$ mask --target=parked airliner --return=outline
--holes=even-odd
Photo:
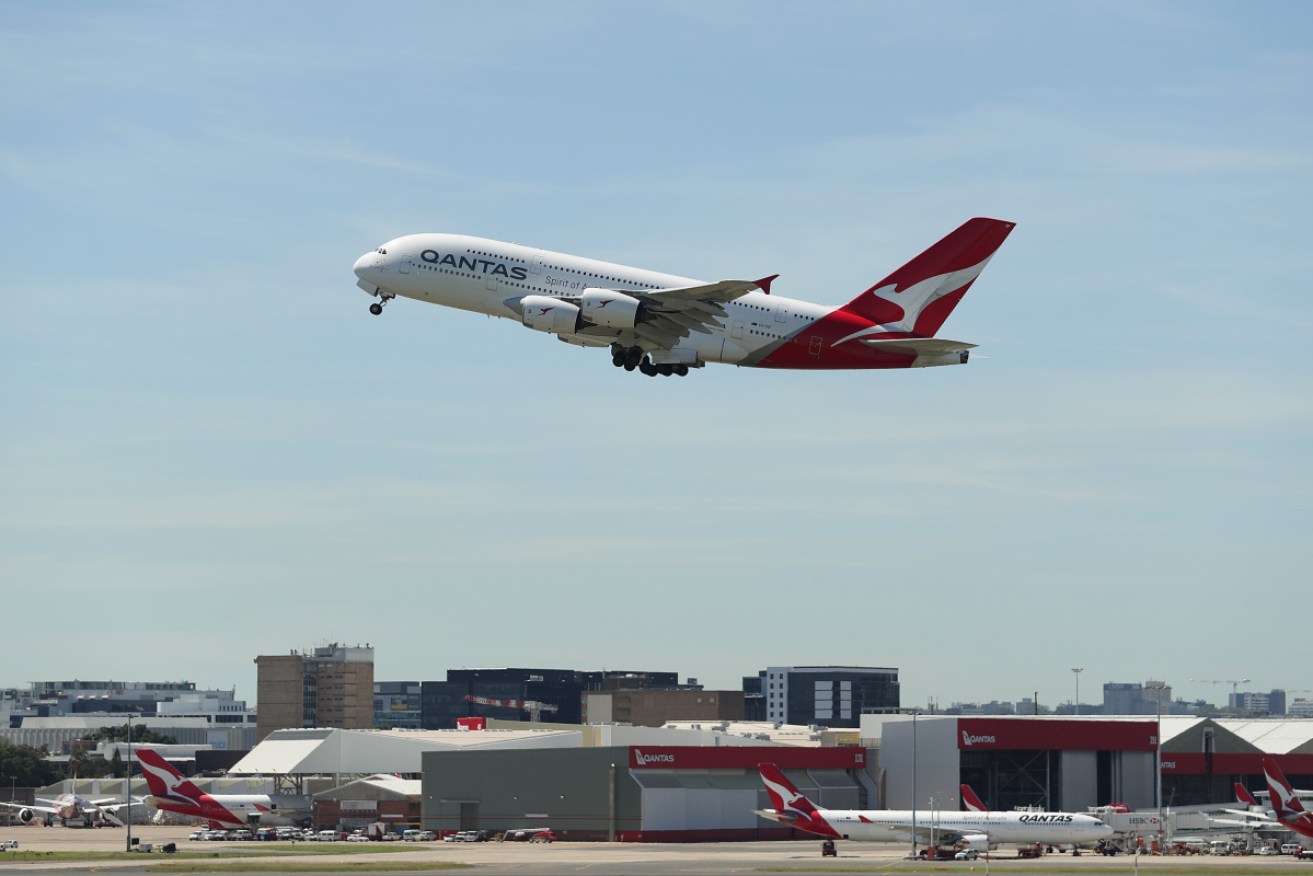
[[[122,824],[116,813],[127,805],[116,798],[88,801],[75,794],[65,794],[55,798],[37,797],[38,802],[32,805],[3,802],[0,806],[17,809],[20,822],[27,824],[39,819],[48,827],[58,820],[62,826],[68,826],[70,822],[81,821],[84,827],[98,827],[102,823]],[[132,805],[142,805],[142,798],[133,798]]]
[[[819,808],[800,792],[775,764],[761,763],[759,770],[772,804],[772,810],[757,810],[758,815],[823,837],[870,841],[915,840],[923,844],[953,844],[964,850],[984,851],[1004,843],[1087,846],[1112,836],[1113,829],[1093,815],[1060,812],[998,811],[964,811],[834,810]]]
[[[242,826],[253,823],[291,823],[310,816],[304,798],[291,795],[243,794],[214,795],[205,793],[154,750],[144,748],[134,751],[151,793],[145,800],[149,805],[166,812],[207,820],[211,827]]]
[[[770,294],[775,275],[760,279],[710,282],[488,239],[448,233],[422,233],[398,237],[359,258],[354,266],[358,286],[377,299],[369,308],[377,316],[392,299],[403,297],[508,319],[579,346],[609,348],[614,366],[651,375],[683,375],[710,362],[762,368],[818,369],[902,368],[965,364],[974,344],[939,338],[935,334],[1015,226],[1012,222],[974,217],[845,305],[834,307]]]

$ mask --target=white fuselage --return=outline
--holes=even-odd
[[[509,243],[457,234],[429,233],[399,237],[360,258],[354,266],[361,286],[372,295],[375,291],[518,321],[521,313],[510,303],[528,295],[575,299],[589,288],[646,291],[704,285],[706,281],[636,268]],[[709,333],[691,332],[679,345],[695,350],[701,360],[737,364],[795,334],[837,308],[755,291],[722,305],[727,314],[722,326],[712,328]],[[583,339],[562,335],[562,341],[584,344]]]
[[[1051,812],[965,812],[877,810],[820,810],[820,814],[840,835],[853,840],[872,840],[911,839],[914,823],[917,836],[924,838],[936,831],[951,834],[988,836],[990,845],[1009,843],[1035,843],[1073,845],[1092,844],[1113,834],[1112,828],[1092,815]]]

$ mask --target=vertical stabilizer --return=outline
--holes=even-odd
[[[933,337],[1014,227],[1015,223],[987,218],[972,218],[939,241],[841,308],[894,331],[907,332],[920,337]]]

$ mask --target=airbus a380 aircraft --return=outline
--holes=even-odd
[[[142,748],[134,752],[152,794],[145,801],[160,810],[209,821],[212,827],[227,826],[242,826],[252,823],[290,823],[309,816],[304,799],[292,795],[242,794],[212,795],[203,792],[154,750]]]
[[[759,810],[757,815],[825,837],[873,841],[905,840],[914,837],[924,845],[932,842],[953,843],[964,849],[983,851],[1003,843],[1043,843],[1047,845],[1091,845],[1112,835],[1113,829],[1093,815],[1056,812],[1010,812],[984,811],[946,812],[882,810],[832,810],[818,808],[794,786],[775,764],[762,763],[759,770],[772,804],[772,810]]]
[[[386,303],[400,296],[522,322],[526,326],[580,346],[610,348],[613,365],[651,375],[682,375],[711,361],[747,367],[803,369],[870,369],[965,364],[973,344],[934,337],[939,329],[1013,228],[1015,223],[975,217],[845,305],[834,307],[769,294],[775,275],[758,280],[724,280],[714,283],[487,239],[447,233],[412,234],[391,240],[355,261],[356,284],[376,299],[369,310],[378,316]]]

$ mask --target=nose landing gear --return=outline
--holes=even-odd
[[[377,317],[382,314],[384,307],[396,295],[379,292],[378,295],[379,300],[373,303],[369,307],[369,312]]]

